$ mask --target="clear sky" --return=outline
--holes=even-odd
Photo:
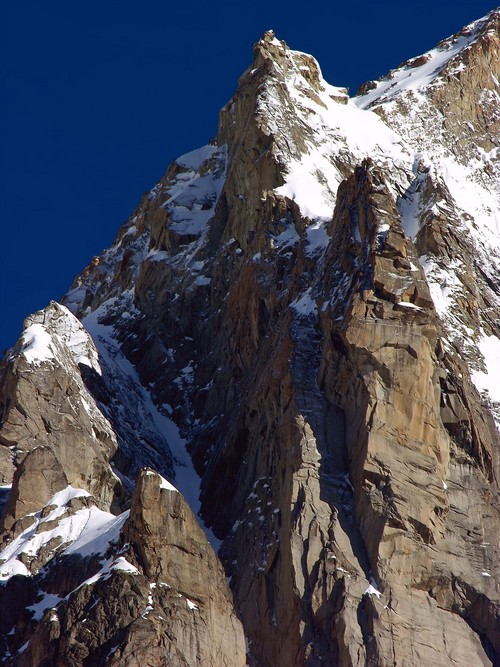
[[[269,28],[294,48],[311,53],[320,61],[325,78],[334,85],[348,86],[353,94],[361,82],[381,76],[407,58],[422,53],[473,20],[495,8],[494,0],[437,0],[433,3],[311,0],[254,0],[248,3],[192,0],[175,2],[150,0],[120,2],[88,0],[84,3],[28,0],[5,2],[0,11],[0,71],[2,90],[0,113],[0,201],[1,218],[0,291],[0,351],[16,342],[25,316],[61,296],[92,257],[112,242],[117,231],[138,203],[144,191],[152,187],[175,157],[206,143],[216,133],[218,112],[234,91],[239,76],[251,62],[253,43]]]

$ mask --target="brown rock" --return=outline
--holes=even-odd
[[[489,665],[498,663],[499,555],[498,436],[493,423],[495,408],[477,394],[469,374],[480,367],[474,339],[485,332],[498,335],[498,292],[493,265],[467,233],[469,221],[454,201],[443,175],[422,160],[414,165],[376,158],[362,162],[341,141],[329,159],[342,184],[321,183],[332,204],[328,247],[314,255],[309,242],[312,222],[291,199],[277,193],[292,163],[300,163],[318,139],[318,115],[306,107],[323,104],[321,71],[313,58],[290,50],[269,32],[255,46],[254,63],[242,76],[237,93],[221,112],[218,138],[197,171],[200,177],[225,177],[220,195],[186,201],[186,207],[211,212],[207,229],[186,231],[176,220],[172,188],[191,176],[188,168],[176,162],[122,230],[115,245],[85,270],[66,299],[80,315],[103,305],[106,319],[155,403],[177,420],[201,476],[202,516],[223,541],[220,552],[232,585],[230,594],[222,568],[185,501],[151,469],[140,473],[120,548],[139,570],[136,574],[120,572],[71,590],[53,618],[48,612],[35,631],[21,664],[96,664],[128,665],[245,664],[244,626],[250,667],[352,666]],[[401,94],[380,114],[405,137],[413,155],[439,146],[466,164],[497,144],[493,72],[497,67],[498,11],[488,18],[478,39],[445,66],[434,83],[420,93]],[[37,412],[34,400],[24,398],[11,362],[6,377],[8,404],[2,463],[6,479],[13,466],[10,447],[41,438],[44,417],[52,435],[53,407]],[[441,322],[427,280],[430,264],[455,280],[454,313]],[[77,474],[60,442],[52,447],[68,478]],[[401,212],[410,201],[416,234],[405,233]],[[488,165],[477,169],[478,182],[489,183],[496,164],[493,152]],[[31,625],[18,619],[14,641],[29,640]],[[428,61],[423,56],[403,65],[412,71]],[[452,329],[474,332],[459,342]],[[107,484],[94,484],[96,491],[107,497]],[[146,436],[140,448],[155,449]],[[77,423],[83,416],[66,408]],[[53,565],[51,591],[59,570]],[[285,231],[290,242],[279,245]],[[121,318],[124,302],[129,318]]]
[[[140,472],[132,502],[130,519],[125,528],[125,539],[130,542],[147,577],[162,584],[167,584],[176,594],[183,598],[185,607],[197,620],[193,628],[190,622],[182,631],[190,636],[181,640],[176,624],[183,621],[172,618],[172,640],[168,652],[182,655],[186,664],[193,664],[234,667],[246,664],[246,651],[242,627],[233,609],[232,596],[226,583],[224,572],[204,533],[180,492],[165,487],[160,476],[151,470]]]
[[[54,494],[68,486],[68,481],[61,465],[51,449],[42,446],[34,449],[26,455],[15,473],[11,492],[4,510],[2,530],[9,531],[14,527],[14,536],[24,530],[27,526],[21,519],[29,514],[36,512],[47,503]]]
[[[34,325],[44,341],[50,340],[51,350],[46,359],[31,361],[23,351],[34,343],[20,339],[14,353],[0,371],[0,402],[4,407],[4,417],[0,429],[0,451],[10,449],[9,454],[17,467],[27,453],[40,446],[51,449],[69,484],[79,488],[85,488],[96,497],[103,508],[109,508],[115,500],[115,487],[119,486],[109,466],[109,462],[117,447],[116,437],[109,423],[97,406],[95,400],[86,388],[78,362],[78,354],[97,360],[97,350],[83,327],[66,308],[52,302],[44,311],[40,311],[26,320],[26,331]],[[76,337],[81,348],[81,354],[71,351]],[[40,497],[36,509],[42,508],[48,498]],[[37,493],[34,485],[32,494]]]

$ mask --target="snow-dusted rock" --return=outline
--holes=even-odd
[[[52,302],[45,308],[26,319],[24,331],[17,344],[0,367],[0,392],[3,414],[0,441],[0,474],[4,483],[12,480],[12,468],[19,466],[28,453],[37,448],[47,448],[52,451],[69,483],[86,489],[96,497],[103,508],[108,508],[121,496],[117,480],[110,467],[110,462],[117,449],[116,435],[105,414],[89,388],[89,378],[102,378],[96,347],[91,338],[77,318],[64,306]],[[43,485],[33,486],[30,499],[40,507],[47,499],[42,491]],[[41,497],[34,498],[38,491]]]
[[[327,84],[314,57],[294,51],[268,31],[254,47],[254,60],[221,115],[215,141],[176,160],[156,187],[146,195],[113,244],[77,277],[62,306],[53,304],[33,318],[2,368],[1,474],[6,485],[18,469],[7,516],[19,522],[7,549],[8,591],[19,588],[19,603],[9,614],[5,634],[15,626],[10,644],[29,665],[43,659],[44,646],[76,664],[174,664],[185,655],[193,662],[196,642],[208,665],[220,646],[227,664],[243,664],[241,618],[251,667],[318,665],[492,665],[499,661],[499,408],[496,384],[500,341],[498,131],[498,9],[349,99],[344,90]],[[72,546],[50,543],[59,553],[44,584],[30,576],[50,554],[47,546],[39,560],[18,553],[15,540],[33,540],[30,530],[62,531],[63,520],[40,508],[55,488],[50,480],[23,499],[22,457],[39,445],[50,448],[69,483],[94,494],[102,512],[115,494],[114,512],[131,496],[131,515],[108,520],[114,534],[71,536]],[[41,618],[37,607],[28,623],[23,609],[39,590],[56,606]],[[87,553],[84,573],[70,567],[76,553]],[[214,549],[224,565],[235,603],[225,586]],[[94,638],[86,642],[88,617]],[[43,510],[52,523],[41,527]]]

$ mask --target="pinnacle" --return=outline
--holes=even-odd
[[[274,76],[278,75],[278,77],[287,76],[292,72],[296,72],[302,77],[308,80],[315,90],[320,84],[322,77],[320,66],[314,57],[308,54],[290,49],[286,42],[277,38],[273,30],[267,30],[254,46],[253,62],[251,67],[252,71],[264,65],[268,73],[273,72]]]
[[[277,39],[273,30],[267,30],[254,46],[254,59],[253,68],[261,65],[263,61],[267,60],[274,61],[280,61],[289,53],[289,49],[285,42]]]
[[[279,41],[276,37],[275,31],[273,29],[269,29],[264,32],[262,36],[259,40],[259,43],[275,43],[276,45],[280,44],[284,44],[284,42],[280,40]]]
[[[259,41],[265,41],[269,39],[271,39],[272,40],[275,36],[275,31],[272,29],[268,29],[270,30],[265,31]]]

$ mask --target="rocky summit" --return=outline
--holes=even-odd
[[[175,161],[117,234],[116,241],[80,273],[63,299],[28,317],[22,335],[0,365],[0,479],[3,507],[0,559],[0,665],[28,667],[196,667],[463,667],[500,665],[500,504],[499,500],[500,356],[500,10],[496,10],[349,97],[345,89],[327,84],[314,57],[291,49],[270,31],[262,36],[231,100],[223,107],[215,140]]]

